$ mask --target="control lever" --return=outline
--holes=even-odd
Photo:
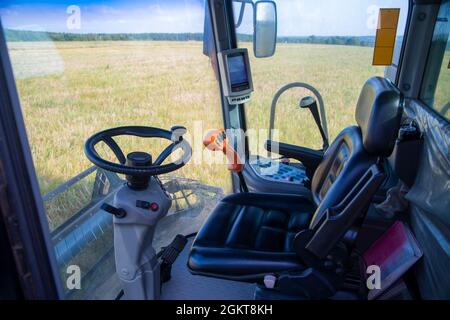
[[[299,107],[305,109],[309,109],[312,114],[320,132],[323,142],[323,149],[325,150],[328,148],[329,144],[328,140],[322,126],[320,117],[317,105],[316,100],[315,98],[311,96],[307,96],[307,97],[302,98],[299,103]]]
[[[174,239],[167,247],[163,248],[160,254],[161,262],[162,260],[161,267],[161,284],[170,280],[171,278],[171,274],[172,266],[175,261],[184,248],[187,243],[187,239],[185,236],[178,234]]]
[[[221,129],[214,129],[207,132],[203,140],[203,143],[205,147],[212,151],[222,151],[226,156],[229,162],[228,165],[228,170],[229,170],[237,174],[240,182],[241,187],[243,192],[248,192],[248,188],[243,175],[242,172],[244,165],[240,160],[238,153],[235,150],[229,143],[228,139],[226,135],[225,130]]]
[[[126,215],[127,214],[125,210],[121,208],[117,208],[106,203],[103,203],[101,207],[101,209],[113,215],[117,218],[124,218]]]

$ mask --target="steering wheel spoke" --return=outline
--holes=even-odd
[[[116,142],[113,138],[109,136],[105,136],[102,140],[113,152],[121,165],[126,163],[126,158],[124,154]]]
[[[172,153],[177,144],[178,143],[172,143],[164,149],[153,163],[155,165],[161,165]]]

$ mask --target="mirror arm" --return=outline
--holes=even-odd
[[[240,11],[237,23],[236,22],[235,27],[236,29],[240,27],[242,23],[245,10],[246,3],[247,4],[251,4],[253,7],[254,10],[254,4],[252,1],[248,0],[233,0],[236,2],[240,2],[241,4]]]

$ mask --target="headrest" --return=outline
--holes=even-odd
[[[381,77],[371,77],[364,85],[357,103],[355,118],[361,130],[364,149],[371,154],[382,156],[388,156],[392,153],[400,125],[403,109],[403,97],[401,93],[391,81]]]

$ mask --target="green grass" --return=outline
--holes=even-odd
[[[99,130],[122,125],[143,125],[168,128],[175,124],[182,124],[192,130],[195,121],[202,121],[206,129],[224,126],[221,120],[219,91],[207,58],[201,54],[201,45],[197,42],[174,43],[170,42],[69,42],[65,43],[10,43],[9,45],[32,151],[42,193],[46,193],[91,165],[83,153],[83,142],[91,135]],[[209,183],[215,182],[225,187],[229,185],[227,173],[221,166],[202,166],[190,164],[180,172],[185,175]],[[133,150],[149,151],[156,155],[163,145],[157,140],[140,141],[134,138],[120,141],[126,152]],[[47,56],[54,57],[50,62]]]
[[[354,123],[354,109],[362,86],[369,77],[376,75],[383,75],[384,68],[371,66],[372,48],[347,46],[319,45],[296,45],[287,44],[278,46],[276,55],[268,59],[252,59],[252,63],[255,86],[255,93],[251,102],[247,105],[246,112],[249,127],[258,128],[268,128],[270,109],[272,98],[277,89],[290,82],[306,82],[317,88],[323,96],[327,115],[328,128],[331,139],[346,126]],[[299,99],[305,95],[311,93],[304,89],[290,89],[279,99],[276,115],[275,128],[279,130],[280,141],[316,148],[322,147],[320,135],[309,112],[298,107]]]
[[[175,124],[185,125],[192,132],[197,121],[203,121],[203,131],[212,128],[223,127],[218,85],[208,59],[202,53],[202,42],[189,42],[115,41],[111,42],[61,42],[51,43],[41,42],[9,43],[9,47],[33,156],[41,190],[44,194],[91,166],[83,151],[84,140],[99,130],[122,125],[142,125],[169,128]],[[297,81],[310,83],[320,90],[325,100],[331,139],[346,125],[354,123],[354,108],[362,85],[371,75],[383,75],[383,68],[371,66],[372,49],[365,47],[297,44],[279,44],[275,57],[264,59],[251,59],[255,90],[252,101],[246,105],[247,124],[250,129],[263,130],[265,135],[269,121],[269,112],[272,98],[278,88],[287,83]],[[298,99],[308,92],[296,89],[288,92],[279,102],[276,125],[281,141],[313,147],[321,146],[319,134],[309,113],[298,108]],[[181,175],[230,190],[229,175],[224,165],[209,165],[195,160],[179,171]],[[134,150],[149,151],[156,155],[163,147],[159,140],[144,141],[131,138],[118,140],[126,152]],[[198,148],[194,153],[205,152]]]
[[[435,94],[434,108],[435,108],[448,119],[450,119],[450,105],[449,107],[450,101],[450,52],[446,51],[441,68]]]

